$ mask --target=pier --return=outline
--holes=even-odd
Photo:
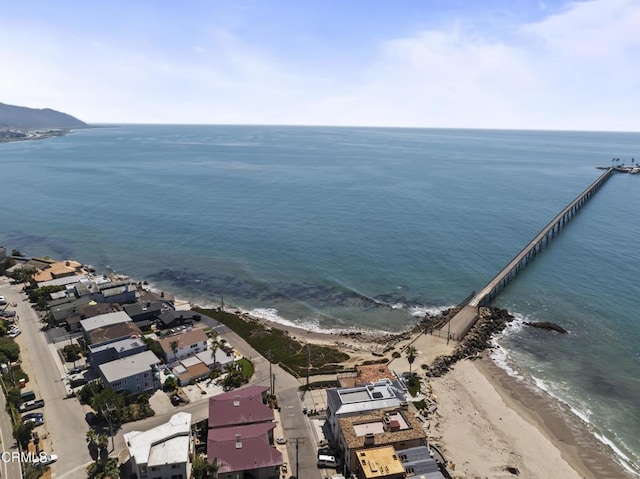
[[[471,297],[456,315],[441,329],[441,333],[445,332],[450,339],[461,340],[477,321],[479,307],[489,305],[496,296],[514,279],[560,231],[612,175],[618,169],[613,167],[605,167],[605,172],[590,185],[577,197],[571,202],[538,233],[516,256],[475,295]]]

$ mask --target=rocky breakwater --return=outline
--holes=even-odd
[[[442,355],[437,357],[432,364],[425,372],[425,376],[438,377],[447,373],[453,364],[462,359],[478,357],[480,353],[491,346],[491,339],[493,335],[502,331],[515,318],[506,310],[493,307],[482,307],[479,311],[479,317],[476,323],[454,350],[451,355]]]

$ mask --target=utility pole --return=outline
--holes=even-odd
[[[272,397],[274,394],[274,383],[272,371],[272,352],[273,351],[269,350],[265,352],[265,356],[269,362],[269,369],[270,389],[270,393]]]
[[[300,443],[304,443],[305,438],[303,437],[296,437],[290,439],[295,440],[296,456],[296,470],[295,468],[296,473],[295,475],[296,479],[300,479],[299,472],[299,447]]]
[[[311,364],[310,347],[308,342],[306,345],[307,349],[307,368],[306,387],[306,391],[310,390],[309,389],[309,376],[310,372]]]

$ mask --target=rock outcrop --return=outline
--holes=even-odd
[[[459,344],[451,355],[443,355],[436,358],[431,366],[426,370],[425,375],[433,377],[438,377],[444,375],[454,363],[462,359],[476,357],[483,351],[491,346],[491,339],[493,335],[503,330],[514,318],[507,310],[491,307],[480,308],[480,314],[476,323]]]

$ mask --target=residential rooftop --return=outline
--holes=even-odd
[[[118,311],[110,313],[102,314],[83,320],[81,323],[83,330],[88,333],[96,329],[115,324],[123,323],[132,321],[130,317],[123,311]]]
[[[124,439],[129,451],[130,456],[135,459],[136,464],[145,464],[149,467],[187,462],[189,458],[190,444],[189,446],[190,436],[191,414],[183,412],[172,415],[169,421],[146,431],[134,431],[124,434]]]
[[[89,340],[90,344],[99,344],[127,337],[133,338],[136,337],[142,337],[142,331],[135,323],[131,322],[113,324],[92,330],[89,334]]]
[[[99,344],[95,346],[93,345],[89,345],[89,350],[95,354],[95,353],[109,349],[114,349],[119,352],[135,349],[146,344],[145,343],[142,338],[133,337],[135,338],[127,338],[107,343]]]
[[[376,411],[366,415],[339,418],[340,427],[346,446],[350,449],[356,449],[363,448],[368,441],[374,441],[369,445],[382,446],[418,439],[422,439],[426,442],[426,434],[421,423],[414,416],[403,410],[395,410],[391,411]]]
[[[405,468],[399,459],[394,448],[389,445],[384,447],[372,448],[357,451],[358,467],[362,471],[365,478],[390,477],[395,474],[399,477],[404,477]]]
[[[161,362],[152,351],[146,351],[123,358],[119,359],[100,365],[99,368],[107,381],[111,383],[116,381],[143,373]]]
[[[190,346],[190,345],[202,342],[206,342],[208,338],[203,329],[199,328],[194,328],[192,329],[187,329],[184,333],[169,336],[158,340],[157,341],[165,353],[172,353],[173,348],[171,346],[174,341],[178,342],[177,349],[179,349]]]

